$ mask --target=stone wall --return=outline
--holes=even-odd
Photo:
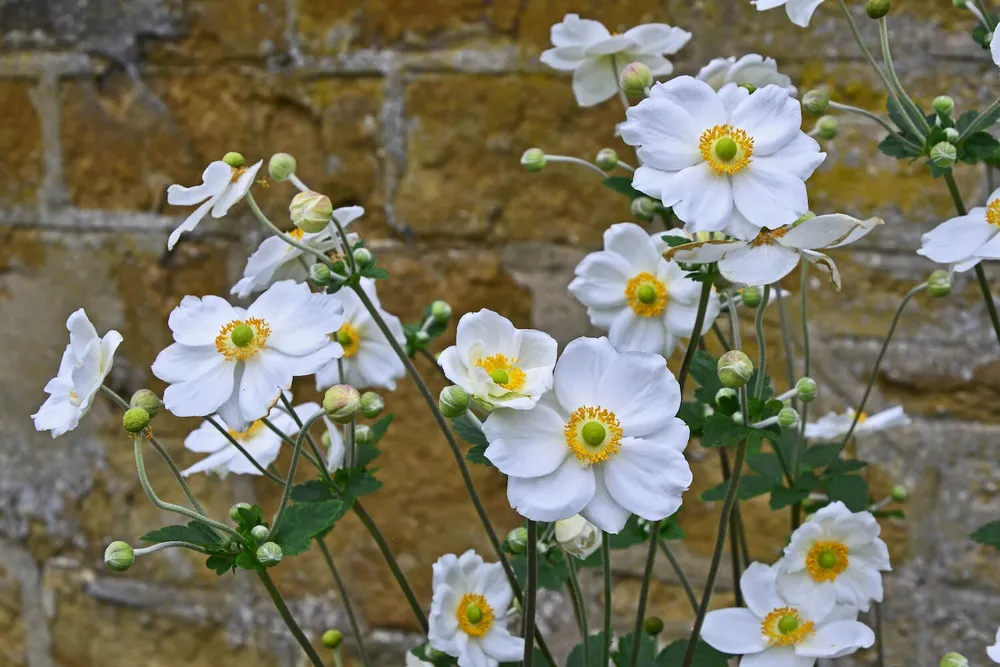
[[[433,297],[447,298],[458,313],[486,306],[553,333],[563,343],[591,331],[584,313],[564,289],[578,259],[599,244],[603,229],[630,216],[622,200],[585,171],[558,164],[534,176],[519,169],[517,158],[528,146],[585,156],[616,142],[611,132],[622,111],[614,101],[592,110],[577,110],[567,79],[537,64],[551,24],[571,10],[621,29],[645,21],[668,21],[695,34],[676,61],[680,73],[692,73],[712,57],[758,51],[775,57],[803,91],[825,82],[838,100],[878,111],[885,103],[832,1],[821,6],[809,31],[792,27],[780,10],[761,14],[741,0],[1,0],[0,7],[0,517],[0,664],[12,667],[298,666],[300,654],[255,581],[244,573],[218,578],[185,553],[167,552],[143,559],[125,575],[112,576],[101,564],[105,544],[171,521],[143,498],[117,412],[101,402],[77,431],[55,441],[33,431],[29,416],[43,400],[42,387],[58,366],[68,313],[84,305],[100,330],[117,328],[126,336],[110,382],[122,394],[151,385],[149,363],[169,340],[164,319],[184,294],[225,294],[261,235],[243,206],[166,253],[165,236],[181,219],[162,196],[168,183],[194,183],[206,163],[233,149],[255,160],[282,149],[298,156],[302,177],[341,204],[365,205],[363,230],[393,276],[380,293],[387,308],[412,321]],[[896,569],[888,578],[884,628],[889,665],[931,666],[945,650],[962,650],[978,664],[1000,618],[1000,577],[996,557],[967,540],[970,530],[999,514],[1000,363],[976,285],[962,278],[949,300],[914,299],[877,381],[873,409],[901,402],[916,417],[913,426],[859,442],[859,455],[879,464],[868,473],[875,491],[903,482],[912,490],[906,521],[885,522]],[[933,267],[913,254],[921,233],[951,212],[947,191],[920,168],[877,155],[878,127],[844,116],[841,135],[809,187],[814,210],[884,216],[887,224],[839,259],[845,285],[841,295],[817,281],[809,287],[813,359],[823,391],[820,409],[841,409],[857,400],[899,297]],[[398,419],[383,448],[385,489],[366,502],[423,600],[430,602],[430,563],[442,552],[488,548],[440,435],[409,382],[388,400]],[[907,0],[890,17],[900,75],[921,102],[948,92],[962,110],[987,104],[997,92],[996,68],[967,35],[973,19],[944,0]],[[418,641],[404,602],[362,526],[349,516],[328,540],[346,578],[379,665],[400,664],[403,649]],[[310,635],[347,622],[323,563],[312,553],[277,568],[274,575]],[[720,479],[714,454],[691,447],[696,476],[682,519],[689,536],[676,550],[694,580],[704,577],[719,508],[695,497]],[[275,490],[260,480],[198,477],[193,487],[217,516],[237,500],[275,504]],[[782,544],[788,521],[754,500],[744,507],[754,556],[773,561]],[[682,636],[692,620],[673,574],[661,561],[652,595],[652,611],[666,619],[669,636]],[[617,626],[631,625],[642,554],[628,553],[615,560]],[[515,525],[499,475],[478,469],[474,476],[500,532]],[[564,597],[544,595],[545,629],[562,652],[575,640]],[[195,421],[158,417],[156,433],[182,465],[196,460],[180,444]],[[967,201],[980,203],[988,193],[984,176],[964,168],[958,175]],[[258,197],[279,219],[290,189],[277,183]],[[153,465],[152,482],[168,500],[181,500],[165,468]],[[784,365],[773,308],[767,319],[773,369]],[[871,45],[877,41],[858,0],[850,1]],[[717,600],[731,598],[732,582],[722,577]],[[595,607],[597,582],[586,582]],[[427,363],[419,368],[440,389]],[[786,305],[797,322],[796,299]]]

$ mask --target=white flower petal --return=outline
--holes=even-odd
[[[972,209],[967,215],[955,217],[940,224],[921,238],[921,246],[917,253],[939,263],[950,263],[964,260],[974,255],[982,246],[993,238],[1000,229],[986,221],[985,208],[979,207]]]
[[[469,313],[462,316],[457,326],[456,337],[456,345],[463,360],[468,359],[474,344],[480,342],[489,355],[496,354],[503,354],[509,357],[515,357],[517,352],[514,348],[516,329],[510,320],[490,310],[483,309],[475,313]]]
[[[238,310],[222,298],[215,296],[207,296],[199,298],[192,296],[185,296],[179,305],[168,316],[168,325],[172,332],[176,342],[189,346],[205,345],[214,347],[216,338],[224,326],[231,321],[241,317]]]
[[[765,243],[754,247],[745,247],[745,249],[727,254],[719,263],[720,272],[729,280],[751,286],[762,286],[775,283],[789,273],[799,264],[799,253],[783,246]]]
[[[785,606],[785,603],[778,594],[776,587],[776,581],[778,573],[777,568],[754,562],[745,570],[740,579],[740,588],[747,606],[759,619],[765,618],[772,610]]]
[[[643,164],[656,169],[668,171],[677,171],[698,163],[701,159],[698,143],[700,135],[704,128],[700,119],[694,117],[685,109],[669,99],[661,97],[646,99],[626,111],[626,121],[620,128],[621,138],[629,145],[638,146],[637,152]]]
[[[608,339],[618,352],[632,352],[661,353],[665,347],[667,335],[663,319],[658,317],[645,317],[636,315],[630,307],[623,307],[612,321],[608,333]]]
[[[233,205],[243,198],[253,184],[256,175],[262,164],[262,160],[247,168],[236,181],[231,184],[215,202],[212,208],[212,217],[219,218],[225,215]]]
[[[786,89],[775,85],[769,85],[757,90],[746,98],[733,112],[731,121],[733,125],[747,132],[753,139],[753,157],[770,155],[791,142],[801,131],[801,107],[799,101],[789,96]]]
[[[178,185],[171,185],[167,191],[167,204],[184,206],[197,204],[222,192],[230,182],[232,171],[229,165],[222,161],[214,161],[207,166],[202,175],[202,184],[191,187],[186,187]]]
[[[551,29],[551,39],[553,44],[558,47],[577,45],[587,45],[607,37],[611,34],[606,27],[597,21],[586,19],[582,19],[576,14],[567,14],[561,23],[553,25]]]
[[[815,658],[809,658],[796,655],[795,650],[790,647],[773,647],[757,653],[746,655],[740,660],[740,667],[813,667],[816,662]]]
[[[610,534],[617,534],[623,529],[632,513],[615,501],[610,494],[603,479],[603,471],[599,467],[595,471],[595,495],[580,513],[583,518],[592,523],[601,530]]]
[[[824,0],[788,0],[786,6],[786,12],[790,20],[795,24],[801,27],[807,27],[815,10]]]
[[[664,358],[658,354],[630,352],[621,354],[614,362],[606,368],[598,383],[596,398],[599,405],[615,413],[620,422],[625,437],[640,437],[667,426],[679,410],[681,398],[679,384],[667,366]]]
[[[559,403],[567,412],[571,413],[581,406],[597,406],[597,389],[606,369],[617,362],[619,356],[606,338],[578,338],[567,345],[556,364],[554,376],[554,390]]]
[[[602,464],[603,479],[612,498],[627,509],[645,519],[652,521],[663,519],[673,514],[681,506],[683,492],[691,485],[692,475],[690,467],[682,453],[668,445],[630,438],[624,438],[617,456]]]
[[[732,196],[736,207],[749,221],[758,226],[774,229],[794,222],[808,210],[808,198],[804,182],[793,174],[777,169],[765,163],[752,161],[747,167],[732,177]]]
[[[217,364],[192,381],[172,383],[164,390],[163,399],[165,408],[177,416],[184,417],[206,416],[216,412],[225,401],[229,399],[233,391],[234,381],[234,363],[227,361],[219,355]]]
[[[761,620],[748,608],[727,608],[710,611],[706,614],[701,632],[701,639],[717,650],[727,654],[738,655],[754,654],[766,650],[766,644],[761,628]]]
[[[737,181],[724,174],[717,174],[707,162],[702,162],[679,172],[661,187],[661,198],[665,206],[672,206],[675,214],[687,224],[686,228],[690,231],[721,231],[729,221],[734,205],[735,186]]]
[[[725,110],[714,89],[709,85],[690,76],[679,76],[664,82],[655,84],[650,91],[650,97],[654,99],[663,98],[686,110],[691,117],[701,120],[703,130],[718,125],[724,124],[729,120]]]
[[[862,623],[852,620],[843,620],[822,625],[816,629],[815,633],[795,646],[795,651],[797,655],[811,658],[840,657],[861,648],[870,648],[874,643],[875,639],[873,631]]]
[[[680,28],[661,23],[642,24],[623,33],[625,37],[638,44],[640,51],[649,54],[673,54],[680,50],[691,38],[691,33]]]
[[[1000,65],[1000,38],[999,40],[995,31],[990,41],[990,48],[991,56],[995,64]]]
[[[210,199],[205,202],[194,211],[176,228],[168,235],[167,246],[168,251],[173,249],[182,234],[185,232],[193,231],[208,212],[214,202]]]
[[[519,342],[517,357],[524,369],[547,372],[549,376],[548,386],[544,390],[551,388],[551,373],[557,360],[558,346],[554,338],[545,332],[531,329],[517,331],[516,337]]]
[[[566,71],[574,71],[585,57],[584,48],[579,45],[571,45],[573,46],[555,47],[547,50],[542,53],[539,60],[544,64],[557,70]]]
[[[700,69],[695,78],[708,84],[717,91],[726,83],[729,82],[727,75],[731,67],[736,61],[735,57],[729,57],[727,58],[714,58],[706,65]]]
[[[619,223],[613,225],[604,232],[604,242],[605,250],[623,257],[631,265],[632,273],[629,277],[641,272],[655,272],[661,259],[649,237],[648,233],[641,227],[632,223]]]
[[[604,56],[597,56],[584,59],[574,72],[572,84],[577,103],[584,108],[596,105],[616,95],[618,90],[618,84],[615,71],[610,57]]]
[[[480,641],[483,652],[489,657],[502,663],[519,662],[524,656],[524,639],[511,636],[508,630],[501,625],[496,624]]]
[[[813,217],[796,224],[779,239],[780,244],[791,248],[802,249],[812,249],[827,248],[839,242],[845,238],[861,224],[860,220],[844,214],[832,214]]]
[[[833,583],[815,581],[807,570],[803,569],[795,572],[787,572],[782,569],[777,579],[777,590],[779,595],[789,602],[807,611],[810,618],[818,622],[824,620],[835,609],[838,598],[838,586]]]
[[[632,52],[626,54],[618,59],[619,69],[618,75],[620,79],[621,70],[630,63],[639,63],[647,66],[650,70],[651,75],[655,77],[668,76],[673,72],[674,66],[665,56],[654,54],[645,54]]]
[[[503,613],[509,608],[513,599],[513,591],[501,563],[483,564],[477,568],[472,585],[473,589],[485,597],[488,603],[495,613]]]
[[[221,468],[228,470],[230,462],[235,456],[242,456],[235,447],[230,445],[202,459],[193,465],[181,471],[182,476],[186,477],[201,472],[211,472],[219,470]]]
[[[591,253],[584,257],[575,269],[576,278],[571,282],[568,289],[584,306],[601,308],[622,307],[626,304],[625,289],[631,276],[631,269],[627,261],[619,255],[604,251]]]
[[[977,249],[974,253],[975,258],[982,259],[1000,259],[1000,234],[996,234],[989,240]]]
[[[575,456],[568,456],[556,471],[546,476],[531,478],[509,477],[507,495],[512,508],[526,518],[537,521],[555,521],[568,518],[581,512],[594,497],[596,483],[593,470],[582,466]]]
[[[184,441],[184,447],[190,451],[198,453],[209,453],[217,451],[229,445],[229,441],[209,422],[203,421],[200,426],[187,435]]]
[[[855,242],[883,224],[885,223],[882,219],[875,217],[857,221],[860,224],[854,229],[842,240],[828,247],[836,248],[845,246]]]
[[[718,262],[729,253],[744,250],[747,244],[741,242],[718,240],[710,240],[676,246],[664,253],[665,259],[684,263],[701,264]]]
[[[610,35],[610,36],[592,43],[585,48],[585,54],[588,56],[606,56],[633,49],[638,46],[625,35]]]
[[[175,342],[163,350],[158,354],[151,367],[153,374],[158,378],[168,383],[192,381],[198,379],[207,372],[216,368],[224,359],[215,347],[207,345],[193,346],[186,346]]]
[[[267,415],[282,391],[288,388],[288,386],[279,386],[274,383],[265,364],[258,362],[259,354],[256,358],[246,363],[243,375],[239,385],[239,408],[244,419],[251,422]]]
[[[756,150],[752,160],[759,165],[772,169],[789,173],[804,181],[808,179],[819,165],[825,160],[826,153],[820,151],[820,146],[816,140],[799,130],[791,140],[769,155],[757,155]]]
[[[570,454],[563,432],[565,420],[549,407],[541,403],[529,410],[494,410],[483,424],[483,432],[489,443],[484,455],[505,475],[520,477],[538,477],[553,473]]]

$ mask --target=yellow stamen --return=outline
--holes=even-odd
[[[599,406],[595,407],[584,406],[573,412],[564,428],[564,435],[567,445],[580,462],[586,466],[607,461],[619,452],[623,431],[615,414]],[[603,436],[599,441],[596,436],[603,432]]]
[[[849,563],[848,558],[849,548],[841,542],[833,541],[816,541],[806,556],[806,568],[814,580],[818,582],[826,582],[834,580],[847,569]]]
[[[286,233],[291,237],[296,240],[301,241],[304,235],[304,230],[296,228]]]
[[[668,299],[668,295],[665,284],[651,273],[643,272],[630,279],[626,285],[625,296],[628,304],[635,314],[642,317],[653,317],[661,314],[666,306]]]
[[[255,356],[260,350],[265,349],[268,336],[271,332],[269,325],[266,321],[260,318],[249,318],[245,320],[234,320],[224,325],[217,336],[215,342],[218,352],[223,355],[229,360],[245,361]],[[252,334],[249,341],[241,345],[237,345],[245,340],[242,336],[238,336],[238,341],[234,341],[232,336],[233,332],[237,327],[241,327],[240,332],[244,334],[246,326],[251,330]]]
[[[241,442],[244,442],[253,438],[264,428],[263,420],[257,420],[250,425],[245,431],[236,431],[232,428],[227,429],[229,434],[235,439]]]
[[[494,611],[482,595],[474,593],[466,593],[461,599],[455,611],[460,630],[470,637],[481,638],[487,634],[494,621]]]
[[[762,245],[771,245],[775,244],[777,240],[783,237],[791,228],[791,226],[784,226],[774,230],[762,228],[758,234],[751,242],[751,247],[758,247]]]
[[[335,333],[331,335],[331,338],[342,345],[344,351],[343,358],[348,358],[356,354],[360,346],[361,338],[359,331],[349,323],[345,322]]]
[[[485,369],[495,383],[508,391],[515,392],[522,388],[526,380],[526,373],[518,366],[519,360],[515,358],[508,359],[504,354],[496,354],[489,357],[480,358],[475,365]]]
[[[769,646],[775,646],[779,647],[792,646],[801,642],[815,633],[815,624],[811,621],[804,623],[796,609],[788,607],[773,609],[761,623],[761,632],[767,639]]]
[[[1000,199],[996,199],[988,204],[986,212],[986,219],[989,224],[1000,227]]]
[[[861,413],[857,420],[859,425],[865,422],[869,417],[869,415],[865,412],[861,412]]]
[[[701,136],[699,142],[699,149],[703,158],[717,174],[725,174],[732,175],[744,169],[752,160],[754,140],[743,130],[725,124],[715,126],[705,131]]]
[[[238,168],[232,168],[231,183],[235,183],[249,168],[245,166]]]

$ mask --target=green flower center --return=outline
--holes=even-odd
[[[496,369],[489,372],[489,376],[496,384],[500,385],[504,385],[508,384],[510,380],[509,375],[506,370],[502,369]]]
[[[837,558],[835,554],[830,551],[826,550],[819,554],[817,561],[820,566],[825,569],[833,568],[837,563]]]
[[[647,283],[638,288],[636,295],[638,299],[641,303],[648,304],[653,303],[657,298],[657,294],[655,288]]]
[[[337,331],[336,336],[336,341],[343,346],[349,346],[352,342],[352,338],[349,332],[343,329]]]
[[[469,622],[473,624],[477,624],[481,622],[483,618],[483,611],[477,604],[470,604],[466,610],[466,617]]]
[[[245,324],[239,324],[232,329],[231,336],[232,343],[239,348],[245,348],[254,340],[254,332],[252,328]]]
[[[788,634],[793,632],[798,629],[800,623],[796,615],[786,615],[781,617],[777,625],[778,631],[782,634]]]
[[[737,154],[739,148],[737,143],[731,138],[727,136],[719,139],[715,146],[715,152],[717,157],[721,160],[727,162],[731,161]]]
[[[581,430],[581,435],[584,441],[588,446],[595,447],[600,446],[605,440],[607,433],[606,428],[600,423],[596,421],[590,421],[583,426]]]

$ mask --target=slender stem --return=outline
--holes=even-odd
[[[712,329],[714,333],[718,339],[724,350],[728,351],[732,349],[727,338],[718,324],[718,323],[713,322]]]
[[[795,366],[794,355],[792,349],[791,338],[787,315],[783,299],[783,291],[779,285],[776,289],[776,299],[779,316],[779,324],[782,337],[783,349],[786,360],[786,379],[792,395],[783,399],[792,398],[793,404],[797,404],[797,399],[792,397],[797,395],[795,388]]]
[[[309,191],[310,188],[302,181],[298,178],[296,174],[293,173],[289,175],[288,179],[295,187],[301,191]]]
[[[882,603],[877,602],[873,602],[874,630],[876,639],[877,659],[877,663],[878,667],[885,667],[882,620]]]
[[[102,392],[122,409],[125,410],[131,409],[129,403],[127,402],[115,392],[103,384],[99,387]]]
[[[294,447],[295,440],[282,431],[267,418],[262,418],[261,421],[266,427],[280,437],[282,441],[289,445]],[[303,451],[302,456],[306,458],[312,464],[321,470],[325,467],[315,458],[314,454]],[[284,479],[272,473],[268,476],[277,483],[284,484]],[[315,447],[311,437],[307,437],[307,442]],[[320,456],[320,460],[324,457]]]
[[[915,131],[914,135],[922,138],[930,132],[931,128],[922,112],[908,95],[902,85],[894,68],[889,43],[886,18],[883,16],[879,21],[880,38],[883,57],[891,84],[894,88],[904,114],[911,125],[914,118],[921,129]]]
[[[217,430],[263,475],[283,484],[285,480],[272,473],[262,466],[256,460],[229,432],[229,431],[210,416],[207,416],[203,419],[210,424]]]
[[[538,546],[538,537],[537,522],[528,519],[527,524],[527,576],[524,607],[524,638],[525,642],[522,667],[531,667],[533,661],[534,647],[534,635],[536,623],[537,566]]]
[[[274,517],[271,528],[269,532],[269,537],[276,534],[282,520],[289,501],[296,471],[298,463],[302,450],[303,442],[310,426],[323,417],[324,412],[319,410],[307,420],[301,429],[296,440],[281,500],[277,511]]]
[[[298,241],[280,230],[266,216],[261,210],[253,197],[251,192],[247,191],[245,197],[251,210],[260,222],[276,235],[288,244],[306,253],[314,256],[320,261],[332,268],[333,263],[323,252]]]
[[[304,430],[307,444],[309,444],[312,454],[303,451],[302,455],[306,457],[314,466],[318,468],[326,481],[332,484],[332,479],[325,464],[326,459],[309,431],[304,425],[302,420],[294,409],[288,397],[287,397],[283,391],[280,395],[280,399],[286,411],[290,416],[301,431]],[[286,437],[287,441],[294,447],[294,440]]]
[[[734,582],[738,582],[741,570],[740,565],[738,536],[739,528],[736,522],[738,506],[738,500],[736,505],[734,505],[734,510],[730,517],[729,537],[730,545],[732,578]],[[719,449],[721,472],[724,480],[730,480],[732,475],[727,453],[721,446]],[[735,603],[737,607],[742,607],[744,604],[739,586],[735,586]]]
[[[995,114],[1000,107],[1000,97],[988,106],[965,130],[955,142],[959,144],[965,139],[988,126],[988,122],[991,116]]]
[[[601,548],[603,567],[604,608],[603,629],[603,644],[601,665],[610,665],[610,652],[612,637],[612,607],[611,600],[612,592],[611,567],[610,536],[605,531],[602,535],[602,544]],[[633,662],[637,652],[635,643],[633,649]]]
[[[803,352],[803,377],[809,377],[811,370],[810,338],[808,324],[809,262],[802,262],[800,276],[800,310]],[[797,480],[800,474],[802,454],[807,445],[805,437],[805,429],[808,418],[809,402],[803,402],[800,417],[799,436],[795,443],[793,455],[792,470],[793,477]],[[791,525],[793,530],[797,528],[801,522],[802,510],[801,503],[793,503],[791,511]]]
[[[202,553],[208,553],[208,551],[202,546],[182,541],[169,541],[162,542],[146,547],[134,549],[133,552],[134,556],[147,555],[162,550],[170,548],[185,548]]]
[[[282,619],[315,667],[325,667],[323,662],[291,614],[281,595],[267,571],[262,569],[257,571],[258,576],[266,589]]]
[[[737,518],[737,523],[739,530],[740,547],[744,564],[748,565],[751,561],[745,527],[742,521],[741,510],[738,500],[734,507],[733,511]]]
[[[890,136],[894,136],[898,140],[913,149],[919,151],[923,149],[918,145],[903,135],[898,133],[896,129],[878,115],[867,110],[858,107],[830,101],[828,106],[833,109],[852,113],[863,116],[877,123],[889,132]]]
[[[583,650],[584,665],[589,667],[589,630],[585,599],[579,582],[578,573],[578,569],[573,556],[563,550],[564,557],[568,565],[569,573],[569,587],[581,633]]]
[[[844,1],[845,0],[839,0],[840,8],[846,19],[850,28],[852,35],[869,64],[879,77],[891,97],[895,97],[892,87],[887,77],[862,39],[852,16]]]
[[[691,605],[693,611],[696,615],[698,611],[698,602],[692,586],[685,574],[680,563],[672,552],[664,539],[659,539],[659,545],[660,549],[668,560],[675,572]]]
[[[708,305],[712,294],[712,283],[708,281],[703,282],[698,308],[689,343],[678,377],[680,392],[683,393],[684,386],[689,373],[690,365],[698,349],[698,341],[700,340]],[[650,551],[655,554],[655,548]]]
[[[444,370],[440,365],[434,355],[424,348],[419,348],[418,353],[432,363],[435,370],[438,371],[442,378],[449,383],[451,382]]]
[[[337,231],[341,243],[343,247],[343,252],[346,257],[348,267],[352,276],[358,272],[358,267],[355,259],[344,227],[334,214],[331,219],[331,223]],[[341,380],[343,383],[343,369],[342,362],[339,366],[341,373]]]
[[[316,536],[315,541],[319,547],[333,577],[343,604],[356,643],[363,663],[367,667],[371,667],[372,665],[364,644],[363,636],[346,589],[333,560],[332,555],[322,538]]]
[[[756,386],[754,390],[754,396],[758,398],[762,398],[765,385],[767,353],[765,335],[763,324],[764,311],[769,301],[771,286],[765,284],[761,302],[757,309],[755,320],[755,325],[757,341],[759,352],[757,371],[757,379]],[[749,419],[749,414],[745,416]]]
[[[570,163],[585,167],[599,174],[603,178],[607,178],[607,174],[605,172],[595,165],[586,160],[570,156],[554,155],[546,154],[545,158],[546,162],[559,163]]]
[[[617,166],[631,173],[635,173],[635,168],[624,162],[618,159]]]
[[[617,56],[613,55],[611,59],[612,74],[613,74],[616,84],[617,91],[619,99],[625,111],[627,111],[631,106],[627,96],[621,84],[621,79],[619,73],[619,69],[617,65]]]

